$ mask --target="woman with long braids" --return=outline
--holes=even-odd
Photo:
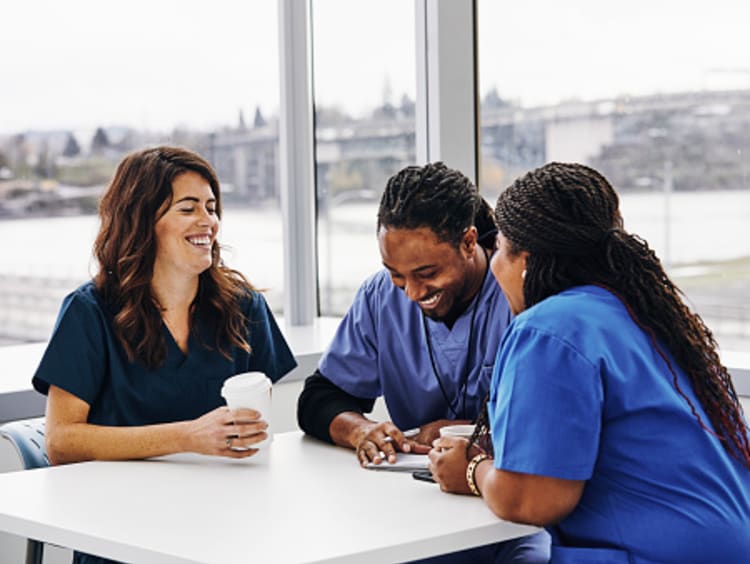
[[[430,455],[432,472],[444,491],[482,495],[490,509],[503,519],[545,526],[553,537],[552,562],[664,563],[743,562],[750,561],[750,449],[748,427],[727,369],[721,364],[712,332],[684,303],[679,292],[645,241],[624,230],[615,191],[601,174],[581,164],[550,163],[525,175],[500,195],[495,209],[499,232],[491,269],[516,315],[498,351],[488,404],[476,432],[491,434],[487,453],[463,439],[438,438]]]

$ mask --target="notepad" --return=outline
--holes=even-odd
[[[429,463],[429,457],[425,454],[397,453],[397,459],[395,463],[390,463],[384,460],[379,464],[370,463],[365,467],[368,469],[383,471],[391,471],[412,472],[418,470],[427,470]]]

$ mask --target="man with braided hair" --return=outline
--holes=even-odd
[[[488,273],[496,231],[491,209],[467,177],[441,163],[407,167],[389,179],[378,209],[377,236],[384,268],[363,283],[314,375],[307,379],[298,404],[298,421],[303,431],[322,440],[354,449],[360,465],[394,463],[399,452],[427,453],[443,425],[474,422],[488,392],[493,361],[503,332],[511,319],[507,301]],[[431,560],[437,562],[548,562],[550,540],[545,532]],[[377,398],[383,396],[391,421],[376,422],[366,417]]]
[[[482,495],[490,508],[503,519],[546,526],[552,537],[551,562],[666,563],[745,563],[750,561],[750,447],[747,424],[727,370],[720,362],[714,337],[699,316],[689,310],[646,241],[624,230],[616,193],[601,174],[583,165],[552,163],[524,175],[499,196],[496,209],[498,247],[492,259],[492,271],[516,316],[506,333],[496,360],[489,402],[477,427],[490,430],[492,453],[468,451],[466,440],[440,438],[430,453],[431,469],[444,491]]]

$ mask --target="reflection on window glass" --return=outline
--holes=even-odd
[[[346,311],[359,285],[380,268],[381,262],[375,232],[378,201],[388,178],[404,166],[415,163],[415,96],[416,88],[414,18],[414,4],[400,0],[374,1],[314,0],[313,5],[313,46],[315,77],[316,125],[316,151],[318,219],[319,287],[321,314],[340,315]]]
[[[750,350],[750,243],[745,225],[750,212],[750,68],[746,62],[746,22],[750,9],[730,0],[688,3],[672,0],[661,2],[638,0],[620,5],[620,9],[594,0],[510,2],[481,1],[478,6],[481,109],[481,187],[491,200],[518,175],[549,161],[578,161],[599,169],[619,192],[627,229],[647,239],[697,312],[704,318],[724,350]]]
[[[0,237],[5,243],[0,269],[0,344],[45,340],[49,337],[62,297],[92,275],[91,247],[98,227],[96,212],[98,199],[118,163],[126,152],[154,144],[177,144],[198,151],[212,162],[221,180],[225,211],[219,240],[228,247],[223,256],[228,265],[243,272],[256,286],[268,289],[267,298],[277,312],[282,306],[281,218],[277,177],[278,67],[277,9],[275,2],[236,3],[229,0],[216,0],[209,8],[201,1],[129,2],[127,9],[79,0],[63,2],[42,1],[14,3],[4,9],[0,51],[5,53],[0,104],[4,109],[0,129]]]

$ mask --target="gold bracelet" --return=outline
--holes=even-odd
[[[474,456],[469,463],[466,470],[466,480],[471,493],[477,496],[481,497],[481,493],[477,486],[475,476],[477,466],[483,461],[491,457],[485,453],[481,453]]]

